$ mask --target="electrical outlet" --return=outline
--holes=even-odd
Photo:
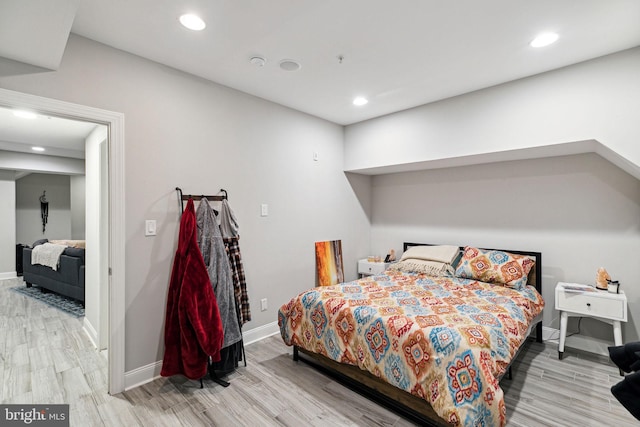
[[[265,217],[268,216],[269,213],[268,208],[268,204],[261,204],[261,216]]]
[[[263,298],[262,300],[261,298],[261,311],[266,311],[268,307],[267,300],[267,298]]]

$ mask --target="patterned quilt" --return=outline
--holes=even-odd
[[[539,293],[530,285],[519,291],[501,286],[455,277],[431,277],[421,274],[392,272],[333,286],[314,288],[299,295],[281,307],[277,316],[282,338],[287,345],[295,345],[342,363],[356,365],[391,384],[428,401],[438,415],[451,424],[469,426],[503,426],[507,417],[499,381],[524,339],[531,321],[543,310],[544,303]]]

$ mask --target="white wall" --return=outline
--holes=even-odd
[[[278,307],[295,294],[313,285],[315,274],[314,242],[319,240],[342,239],[346,278],[356,278],[356,259],[370,252],[366,196],[356,196],[349,179],[359,188],[367,187],[368,177],[347,178],[342,170],[344,160],[342,127],[177,71],[73,35],[69,40],[61,66],[57,72],[0,78],[0,87],[125,113],[126,249],[126,371],[159,361],[163,354],[163,329],[168,283],[176,244],[179,221],[179,207],[175,187],[180,185],[186,193],[215,193],[221,188],[228,190],[230,202],[242,226],[240,243],[254,320],[244,326],[245,331],[276,322]],[[157,219],[158,236],[144,237],[144,219]],[[260,217],[261,203],[269,204],[269,217]],[[260,311],[260,298],[268,298],[269,308],[264,313]],[[313,162],[313,151],[319,152],[320,161]]]
[[[11,171],[0,170],[0,200],[3,200],[0,204],[0,279],[16,277],[16,261],[15,257],[16,243],[16,236],[15,232],[16,222],[16,208],[15,173]]]
[[[640,127],[637,123],[640,109],[640,48],[633,49],[524,79],[440,101],[346,127],[345,134],[345,170],[353,171],[425,162],[448,164],[447,160],[507,151],[595,139],[618,153],[636,166],[640,166]]]
[[[100,239],[99,243],[100,257],[99,261],[100,287],[100,324],[98,345],[101,350],[106,349],[109,343],[109,302],[110,276],[109,272],[110,264],[110,256],[109,251],[110,245],[109,236],[111,232],[110,223],[109,186],[109,142],[105,137],[99,147],[99,162],[97,166],[100,168],[100,194],[99,221]]]
[[[102,347],[99,343],[102,337],[100,333],[102,325],[100,314],[102,310],[102,305],[108,302],[102,298],[101,285],[107,287],[108,285],[101,277],[102,267],[102,258],[100,209],[101,197],[100,154],[100,147],[107,137],[107,126],[97,126],[86,139],[85,144],[86,177],[85,182],[86,221],[85,282],[85,324],[90,324],[87,328],[95,345]]]
[[[31,174],[16,180],[16,238],[18,243],[31,245],[37,240],[45,238],[50,239],[68,239],[71,234],[70,182],[70,176],[51,174]],[[45,190],[48,203],[48,220],[44,234],[42,222],[40,203],[39,199]]]
[[[71,222],[71,234],[70,238],[76,240],[85,240],[85,194],[86,180],[84,175],[78,175],[76,176],[70,176],[70,200]]]

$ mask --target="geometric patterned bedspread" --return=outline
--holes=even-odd
[[[543,310],[544,302],[540,294],[531,286],[518,290],[457,277],[432,277],[421,274],[386,271],[384,275],[373,276],[333,286],[315,288],[298,295],[279,309],[278,322],[284,342],[325,356],[337,362],[355,365],[399,388],[428,401],[439,416],[454,425],[471,426],[503,426],[507,417],[499,381],[524,339],[530,323]]]

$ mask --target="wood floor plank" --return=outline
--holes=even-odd
[[[51,355],[50,348],[43,346],[32,346],[28,343],[28,351],[30,367],[32,371],[36,370],[50,367],[54,367],[53,359]]]
[[[114,427],[123,426],[135,426],[139,425],[137,417],[131,412],[129,403],[125,400],[110,396],[105,399],[101,399],[101,403],[97,405],[98,413],[102,422],[106,426]],[[95,397],[97,393],[93,393],[93,401],[96,401]]]
[[[32,369],[31,374],[31,378],[32,394],[34,401],[38,402],[55,403],[64,403],[64,390],[59,381],[53,366],[46,366],[39,369]],[[52,397],[56,396],[55,402]]]
[[[56,372],[59,373],[79,366],[79,362],[78,358],[76,354],[72,349],[68,348],[51,348],[50,350]]]
[[[101,418],[98,409],[94,401],[90,395],[86,395],[79,398],[72,403],[66,402],[64,403],[69,403],[70,419],[70,426],[84,426],[101,427],[105,425]]]
[[[70,369],[60,372],[62,387],[64,391],[65,399],[68,403],[72,403],[82,398],[91,394],[92,390],[87,383],[84,375],[79,366],[77,366]]]
[[[14,366],[14,365],[9,364],[5,366],[4,379],[2,384],[3,390],[3,399],[11,399],[25,393],[31,393],[31,374],[29,365],[22,364]]]
[[[100,368],[93,371],[88,372],[84,373],[85,379],[92,391],[96,392],[100,392],[107,393],[108,388],[107,367],[101,366]]]

